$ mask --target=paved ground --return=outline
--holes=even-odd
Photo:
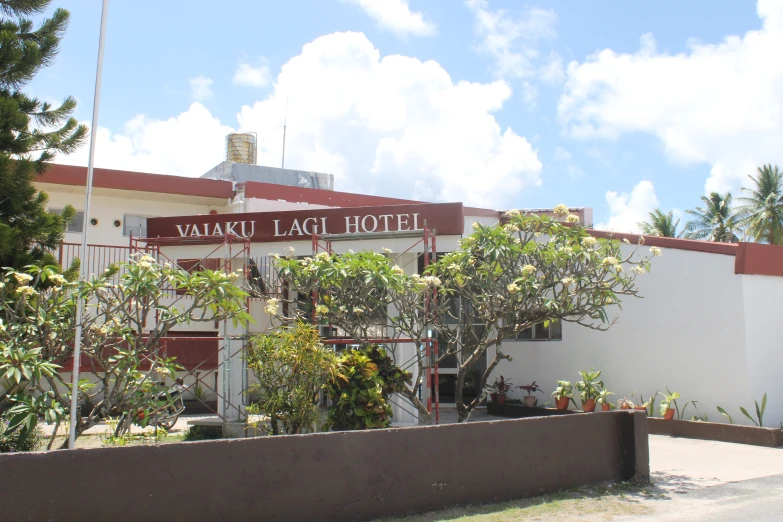
[[[634,500],[652,508],[650,514],[620,518],[616,520],[663,521],[774,521],[783,520],[783,448],[770,448],[650,435],[650,456],[651,472],[655,487],[649,494],[637,496]]]

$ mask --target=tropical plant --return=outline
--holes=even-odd
[[[617,403],[617,408],[622,409],[633,409],[634,405],[633,401],[628,399],[624,397],[624,398],[618,400]]]
[[[585,371],[581,370],[578,372],[583,379],[576,383],[576,387],[580,394],[580,399],[583,404],[591,399],[596,400],[599,398],[604,385],[603,381],[599,380],[599,378],[602,372],[593,368],[589,371]]]
[[[569,398],[573,399],[573,385],[568,381],[564,381],[562,380],[557,383],[558,385],[552,394],[553,397],[557,399]]]
[[[656,209],[649,213],[650,221],[642,221],[637,224],[641,229],[643,234],[653,236],[677,238],[682,236],[682,231],[677,230],[680,220],[674,218],[672,210],[665,214],[660,209]]]
[[[720,406],[717,406],[717,410],[718,410],[720,414],[727,418],[730,424],[734,424],[732,418],[725,409]]]
[[[740,240],[735,232],[738,227],[738,220],[732,208],[732,196],[728,192],[723,195],[713,191],[709,196],[700,196],[705,206],[685,211],[695,218],[686,223],[684,237],[689,239],[706,240],[714,242],[736,242]]]
[[[617,319],[616,312],[621,296],[638,296],[636,277],[648,271],[650,258],[661,250],[652,246],[649,256],[639,254],[638,247],[624,252],[621,240],[593,238],[564,205],[557,205],[556,212],[566,223],[544,216],[535,216],[509,210],[500,225],[474,225],[474,233],[462,239],[458,250],[441,257],[421,274],[408,275],[386,255],[370,252],[335,255],[324,253],[300,260],[289,257],[277,259],[279,276],[293,292],[282,298],[289,301],[288,310],[332,325],[359,344],[369,344],[378,337],[398,337],[411,339],[414,347],[411,365],[418,377],[445,359],[456,360],[455,402],[460,422],[468,420],[471,413],[486,397],[487,383],[499,363],[512,357],[503,351],[503,341],[536,324],[559,320],[572,322],[598,330],[607,330]],[[419,378],[401,394],[417,409],[422,423],[431,423],[432,418],[419,392],[426,381]],[[494,354],[481,373],[479,387],[481,395],[465,399],[464,382],[491,347]],[[427,339],[434,329],[439,341],[437,355],[428,356]],[[270,299],[266,310],[276,317],[281,307]],[[308,307],[298,308],[294,294],[307,296]],[[396,344],[386,346],[393,356],[398,348]]]
[[[639,398],[636,402],[639,407],[644,407],[649,417],[653,417],[654,415],[656,398],[659,393],[656,389],[655,394],[651,395],[646,401],[644,393],[639,394]],[[632,398],[635,398],[636,394],[636,389],[632,395]]]
[[[748,175],[753,184],[750,188],[742,188],[747,197],[739,198],[742,204],[738,209],[741,224],[746,230],[748,236],[757,242],[763,242],[775,245],[783,245],[783,172],[775,165],[768,164],[757,168],[757,176]]]
[[[65,9],[57,9],[35,26],[27,17],[46,12],[51,2],[47,0],[11,0],[0,3],[0,102],[2,116],[0,120],[0,267],[10,267],[20,270],[31,264],[42,266],[56,263],[50,251],[57,247],[63,238],[65,224],[75,217],[75,210],[68,205],[60,215],[47,212],[47,195],[38,191],[34,183],[57,153],[70,154],[83,143],[87,135],[87,128],[71,116],[76,108],[76,100],[69,96],[58,106],[29,96],[22,91],[40,71],[54,62],[70,16]]]
[[[675,411],[677,411],[676,404],[676,399],[680,398],[680,394],[677,392],[672,392],[666,387],[667,395],[662,392],[657,393],[663,397],[660,403],[659,408],[659,412],[661,416],[665,415],[667,411],[670,407],[674,406]]]
[[[8,422],[0,417],[0,453],[8,453],[32,451],[39,449],[44,445],[45,437],[43,431],[37,426],[33,429],[28,431],[18,430],[7,430]]]
[[[299,321],[289,328],[284,328],[265,334],[251,337],[246,352],[247,365],[258,381],[250,386],[248,392],[256,396],[256,400],[246,408],[249,414],[268,417],[272,435],[306,433],[314,430],[319,413],[318,398],[327,383],[338,377],[338,365],[336,356],[332,350],[323,346],[320,340],[317,329],[312,325]]]
[[[190,273],[182,269],[161,265],[148,255],[112,268],[86,282],[70,283],[55,266],[30,267],[24,272],[8,268],[0,277],[0,374],[5,380],[4,389],[0,391],[0,408],[7,408],[5,415],[9,423],[6,430],[32,431],[40,417],[55,425],[54,435],[71,404],[70,383],[60,370],[65,364],[72,364],[76,303],[79,296],[88,304],[82,314],[82,367],[89,367],[98,385],[80,380],[77,400],[86,407],[85,415],[77,416],[76,437],[106,416],[157,408],[159,394],[168,388],[157,381],[176,378],[176,361],[159,356],[160,340],[175,326],[188,323],[230,320],[237,324],[251,320],[245,309],[246,294],[234,284],[238,275],[206,270]],[[151,325],[145,321],[152,315],[157,315],[157,321]],[[171,296],[172,287],[183,295]],[[55,441],[53,434],[48,447]]]
[[[495,381],[491,388],[494,392],[496,394],[500,396],[506,396],[513,386],[511,379],[506,379],[501,374]]]
[[[530,384],[521,386],[517,386],[517,388],[526,391],[528,396],[531,396],[533,393],[541,391],[541,389],[537,384],[535,381]]]
[[[761,407],[759,404],[754,398],[755,410],[756,418],[754,419],[743,406],[740,407],[740,411],[758,427],[763,427],[763,417],[765,410],[767,402],[767,394],[765,393],[762,400]]]
[[[327,384],[326,391],[333,404],[328,410],[327,427],[333,430],[353,430],[385,428],[391,426],[393,414],[390,399],[393,394],[402,391],[405,385],[411,383],[411,374],[399,368],[387,354],[386,350],[376,345],[349,351],[339,357],[336,378]]]
[[[604,388],[600,391],[599,396],[597,400],[598,403],[607,405],[612,406],[609,400],[609,395],[613,395],[614,393]]]

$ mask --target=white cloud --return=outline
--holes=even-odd
[[[649,213],[659,207],[660,203],[656,195],[652,182],[643,180],[634,186],[630,194],[623,192],[607,191],[605,196],[610,213],[610,217],[606,223],[597,224],[594,228],[618,232],[627,232],[640,233],[638,222],[649,220]]]
[[[383,29],[388,29],[403,38],[410,34],[416,36],[430,36],[437,33],[437,25],[425,19],[423,13],[416,11],[411,11],[408,0],[346,0],[358,6]]]
[[[487,83],[455,82],[438,63],[396,55],[382,57],[369,40],[361,33],[339,33],[317,38],[281,68],[270,96],[250,106],[243,106],[238,116],[239,130],[259,133],[259,164],[280,165],[284,109],[289,98],[286,167],[336,174],[338,190],[446,201],[462,201],[469,205],[500,208],[509,206],[519,191],[539,185],[542,165],[530,143],[510,128],[501,128],[492,113],[500,109],[512,93],[506,81]],[[219,122],[201,104],[193,104],[187,112],[163,122],[140,116],[133,119],[120,134],[100,129],[96,162],[98,166],[193,176],[198,176],[222,160],[225,135],[235,130]],[[66,158],[70,163],[85,164],[86,152],[80,151],[81,158]]]
[[[255,67],[247,63],[240,63],[233,79],[233,83],[236,85],[254,87],[264,87],[270,83],[270,69],[263,63]]]
[[[150,119],[143,115],[138,115],[126,123],[122,132],[114,133],[100,126],[97,135],[95,163],[97,167],[194,177],[198,177],[223,160],[225,136],[234,130],[222,124],[200,103],[193,103],[187,111],[175,117],[164,120]],[[71,156],[58,156],[57,163],[77,165],[87,165],[88,147],[84,146]]]
[[[571,153],[561,147],[556,147],[554,153],[554,163],[558,169],[566,173],[572,181],[582,179],[585,175],[581,168],[574,163]]]
[[[191,90],[191,95],[193,100],[198,101],[204,101],[212,97],[212,93],[211,86],[213,82],[212,79],[201,76],[189,79]]]
[[[763,29],[750,31],[741,36],[728,36],[719,45],[690,42],[688,52],[672,55],[657,51],[652,35],[642,35],[640,50],[634,54],[618,53],[605,48],[582,63],[573,62],[568,65],[565,89],[559,101],[558,112],[569,134],[575,137],[613,139],[625,133],[646,132],[660,139],[667,154],[673,161],[683,164],[706,163],[711,165],[711,174],[706,183],[705,191],[737,190],[759,163],[783,162],[783,56],[783,3],[778,0],[759,0],[756,10],[763,21]]]
[[[465,4],[474,14],[476,22],[476,32],[483,39],[477,48],[481,52],[487,54],[493,59],[496,73],[502,77],[527,77],[536,74],[535,60],[540,56],[537,47],[541,40],[554,38],[556,34],[554,29],[557,17],[553,10],[547,10],[536,7],[525,7],[520,16],[515,18],[506,9],[490,10],[487,0],[466,0]],[[548,76],[553,74],[550,70]]]

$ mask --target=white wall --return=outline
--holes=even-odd
[[[538,394],[539,402],[552,401],[551,394],[558,380],[579,381],[579,369],[601,368],[606,387],[616,394],[611,399],[630,398],[635,390],[648,396],[667,387],[682,394],[681,405],[693,399],[699,402],[697,410],[689,406],[688,416],[707,413],[710,421],[725,421],[715,408],[719,405],[730,411],[735,422],[744,421],[737,407],[742,404],[747,407],[751,391],[760,397],[757,384],[763,379],[772,399],[783,401],[783,381],[772,377],[774,370],[761,365],[770,352],[778,348],[774,361],[781,361],[780,340],[771,343],[772,290],[762,286],[752,289],[754,295],[766,291],[766,313],[757,312],[760,323],[765,323],[765,328],[753,327],[754,333],[746,336],[743,306],[749,299],[743,297],[743,279],[751,276],[734,275],[734,256],[669,249],[663,249],[663,256],[652,259],[651,272],[637,279],[643,299],[624,297],[618,323],[605,332],[594,331],[572,323],[563,324],[563,341],[503,343],[504,352],[513,356],[515,360],[501,362],[493,374],[512,377],[515,385],[527,384],[535,380],[544,388],[544,394]],[[766,348],[750,350],[750,366],[747,361],[746,339]],[[771,402],[768,416],[777,425],[781,419],[773,415]],[[521,397],[524,392],[515,389],[514,396]],[[753,370],[749,380],[749,365]]]
[[[739,406],[744,406],[753,416],[755,412],[753,398],[761,404],[764,393],[768,396],[767,407],[764,416],[764,426],[778,427],[783,420],[783,338],[780,327],[783,290],[783,277],[777,277],[753,275],[740,275],[743,286],[743,295],[749,390],[743,393],[738,393],[734,402],[728,410],[734,419],[746,419],[739,411]]]
[[[204,203],[201,198],[192,198],[200,201],[192,203],[154,198],[130,198],[122,191],[113,191],[113,195],[107,195],[97,188],[91,201],[91,217],[85,216],[85,226],[89,227],[88,238],[90,244],[129,246],[129,237],[123,235],[123,216],[129,214],[151,217],[180,216],[206,214],[211,210],[226,211],[228,206],[211,206]],[[48,191],[49,201],[48,208],[61,209],[68,203],[78,211],[84,211],[84,192],[66,192]],[[66,233],[64,242],[81,243],[81,233]],[[90,217],[97,218],[99,222],[96,226],[89,225]],[[121,221],[119,228],[112,225],[115,220]],[[176,196],[178,200],[184,196]]]

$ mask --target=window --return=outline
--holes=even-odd
[[[123,220],[123,236],[129,236],[132,234],[134,237],[147,238],[147,217],[143,216],[125,214]]]
[[[84,211],[76,211],[74,217],[71,222],[66,225],[65,231],[69,233],[82,233],[84,224]],[[61,215],[64,209],[52,209],[48,209],[50,213]]]
[[[512,334],[508,339],[510,340],[527,341],[537,341],[562,340],[562,322],[559,320],[552,320],[546,327],[542,321],[542,323],[538,323],[529,328],[523,330],[515,335]]]

